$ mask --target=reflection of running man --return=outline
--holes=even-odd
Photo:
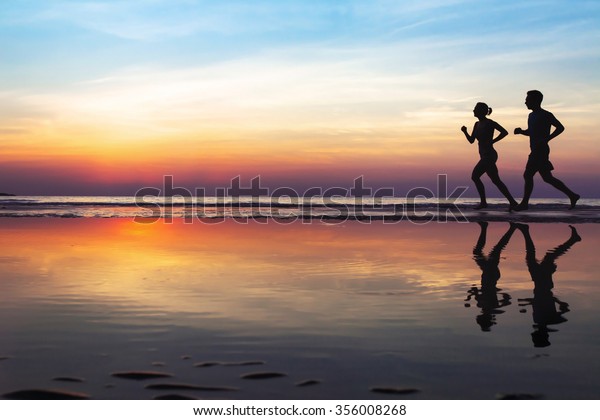
[[[534,331],[531,335],[535,347],[546,347],[550,345],[549,332],[557,331],[549,328],[548,325],[555,325],[568,321],[563,315],[569,311],[569,305],[554,296],[552,290],[554,286],[552,277],[557,268],[556,260],[567,252],[573,245],[582,240],[574,226],[570,226],[572,234],[567,241],[546,253],[543,259],[539,263],[536,257],[535,246],[529,232],[529,226],[524,224],[517,224],[518,228],[522,233],[525,240],[527,265],[534,284],[533,298],[519,299],[521,306],[531,305],[533,313]],[[556,306],[558,303],[558,311]]]
[[[483,253],[483,249],[486,243],[488,222],[479,222],[480,228],[480,234],[477,242],[473,250],[473,257],[482,272],[481,277],[481,289],[474,286],[469,290],[465,301],[470,301],[473,297],[477,303],[477,307],[481,308],[481,314],[476,317],[476,321],[480,326],[482,331],[490,331],[492,325],[496,325],[496,316],[504,312],[501,308],[511,304],[510,295],[506,293],[501,293],[501,300],[498,299],[498,294],[501,290],[496,287],[497,283],[501,276],[499,268],[500,256],[502,251],[507,245],[516,229],[516,225],[511,223],[509,229],[492,249],[487,257]]]
[[[571,190],[560,180],[552,175],[554,168],[549,159],[550,150],[549,145],[550,140],[558,136],[564,131],[564,127],[553,114],[541,108],[543,97],[542,93],[536,90],[528,91],[525,103],[527,108],[533,111],[529,114],[528,121],[528,127],[525,131],[519,128],[514,129],[514,134],[522,134],[530,137],[530,146],[531,152],[529,156],[524,174],[525,183],[523,200],[515,210],[524,210],[528,209],[529,200],[533,190],[534,182],[534,176],[538,171],[543,180],[565,194],[570,200],[570,209],[574,208],[580,196]],[[551,127],[555,127],[553,131],[551,133]]]

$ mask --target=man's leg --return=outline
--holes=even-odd
[[[580,197],[580,196],[567,187],[562,181],[557,178],[553,176],[552,172],[549,170],[541,170],[540,174],[543,180],[557,189],[567,195],[570,200],[571,204],[570,209],[574,208],[576,204]]]
[[[537,171],[529,161],[523,175],[525,183],[524,186],[524,194],[521,203],[514,209],[518,211],[521,210],[528,210],[528,203],[532,193],[534,185],[534,176]]]

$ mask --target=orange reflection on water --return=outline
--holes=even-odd
[[[171,223],[140,224],[126,219],[0,219],[3,273],[2,280],[6,300],[31,297],[84,296],[89,299],[119,298],[166,310],[197,310],[198,296],[215,298],[203,300],[202,306],[215,312],[240,311],[241,302],[253,297],[271,297],[276,294],[296,307],[315,304],[301,298],[304,292],[343,290],[373,293],[439,293],[438,299],[479,282],[481,273],[473,260],[473,249],[480,231],[476,224],[442,224],[414,225],[406,222],[388,225],[382,223],[304,224],[298,222],[287,224],[228,221],[220,224],[186,223],[180,218]],[[592,224],[581,229],[585,245],[577,245],[560,263],[560,287],[586,287],[586,281],[595,276],[595,251],[598,247],[598,228]],[[516,233],[503,252],[499,267],[502,273],[497,287],[513,290],[532,290],[532,284],[525,265],[523,238]],[[566,225],[534,225],[531,229],[541,252],[558,245],[569,233]],[[503,234],[508,224],[490,224],[487,247],[491,248]],[[338,294],[336,300],[346,298]]]

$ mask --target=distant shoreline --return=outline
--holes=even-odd
[[[0,196],[16,196],[15,194],[5,193],[0,193]]]

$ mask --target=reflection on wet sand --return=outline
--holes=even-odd
[[[525,241],[526,253],[526,261],[529,272],[534,283],[533,298],[519,299],[519,306],[531,305],[533,314],[534,330],[531,335],[534,347],[545,347],[550,346],[549,333],[558,331],[547,327],[551,325],[555,325],[568,321],[563,315],[569,311],[569,305],[553,295],[552,289],[554,289],[553,276],[557,269],[556,260],[561,256],[567,253],[574,244],[582,240],[574,226],[570,226],[571,235],[565,242],[548,251],[541,261],[537,261],[535,245],[529,232],[529,226],[524,224],[518,224],[518,228],[522,233]]]
[[[487,256],[483,254],[483,248],[486,246],[488,222],[479,222],[480,230],[480,234],[477,242],[473,250],[473,257],[482,272],[481,277],[481,287],[474,286],[469,290],[465,301],[469,302],[473,297],[477,303],[477,307],[481,309],[481,314],[477,315],[476,320],[480,326],[482,331],[490,331],[492,325],[496,325],[496,316],[505,312],[499,309],[511,304],[511,296],[506,293],[500,293],[500,300],[497,295],[502,290],[497,288],[497,283],[501,276],[499,268],[500,256],[502,251],[507,245],[516,229],[515,225],[511,223],[508,230],[493,248]],[[464,306],[470,306],[468,303]]]
[[[538,261],[536,254],[536,249],[527,224],[517,223],[510,223],[508,229],[498,242],[486,256],[483,252],[487,239],[488,222],[479,222],[480,232],[478,239],[473,249],[473,258],[481,270],[481,287],[474,285],[467,293],[466,302],[474,299],[481,310],[480,314],[476,316],[476,321],[482,331],[489,332],[497,322],[496,316],[506,312],[500,309],[511,304],[511,296],[497,287],[497,283],[501,277],[499,266],[501,253],[507,246],[516,230],[521,232],[525,241],[525,259],[528,270],[534,283],[533,298],[518,299],[520,307],[531,306],[533,314],[534,330],[531,335],[534,347],[545,347],[550,346],[549,333],[558,331],[548,327],[568,321],[563,315],[570,311],[569,304],[554,296],[552,291],[554,287],[553,276],[557,269],[556,260],[569,251],[574,244],[582,240],[575,227],[569,226],[571,230],[571,235],[565,242],[548,251],[542,260]],[[466,307],[470,307],[470,303],[466,303]],[[520,310],[524,313],[525,309]]]
[[[517,299],[531,297],[533,287],[524,261],[526,254],[521,237],[533,237],[539,250],[552,249],[569,229],[563,224],[531,224],[530,234],[521,226],[502,223],[421,225],[372,223],[267,225],[227,223],[212,225],[182,223],[141,225],[122,219],[0,219],[0,398],[66,398],[135,399],[178,397],[252,399],[361,399],[388,398],[392,395],[422,399],[493,398],[497,395],[542,395],[547,398],[595,398],[600,387],[596,355],[600,350],[597,331],[600,294],[598,248],[600,244],[600,225],[582,225],[586,240],[576,247],[577,234],[553,252],[556,256],[570,249],[568,257],[560,259],[560,275],[551,294],[558,315],[563,317],[560,301],[570,303],[568,330],[554,336],[546,357],[532,358],[530,315],[518,313]],[[538,307],[545,289],[536,285],[533,306],[536,325],[549,329],[553,325]],[[470,302],[462,302],[475,276],[479,285],[469,291]],[[472,304],[467,310],[456,302]],[[530,240],[529,257],[535,259]],[[542,267],[554,260],[548,257]]]

